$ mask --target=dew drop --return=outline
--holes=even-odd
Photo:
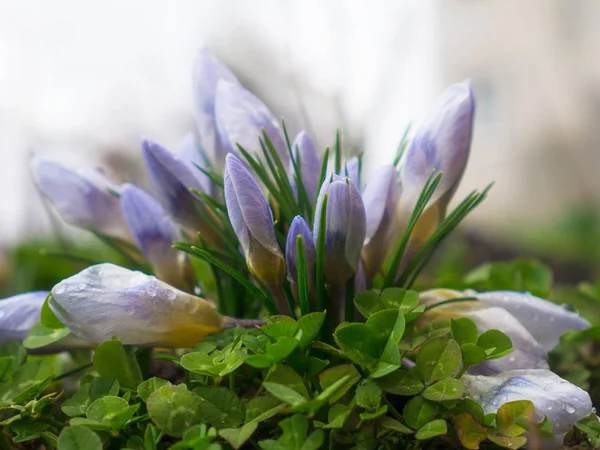
[[[151,297],[156,297],[157,294],[155,290],[151,288],[150,287],[147,291],[147,294]]]
[[[553,406],[552,405],[548,405],[547,407],[547,411],[548,409],[549,411],[553,409]]]
[[[596,414],[597,412],[597,410],[594,406],[592,409],[592,413]]]
[[[568,405],[565,409],[568,414],[573,414],[575,411],[576,410],[572,407]]]
[[[174,300],[176,298],[176,294],[174,290],[169,289],[166,294],[168,300]]]
[[[509,362],[515,362],[516,359],[514,355],[510,355],[508,359],[509,359]]]
[[[79,283],[77,287],[79,291],[84,291],[82,290],[86,289],[87,285],[86,283]]]
[[[64,293],[67,289],[67,287],[65,283],[59,283],[54,289],[54,293],[56,294],[60,294]]]

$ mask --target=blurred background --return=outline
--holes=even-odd
[[[66,274],[74,269],[51,258],[38,258],[40,248],[54,247],[74,231],[56,219],[40,200],[30,178],[28,162],[32,154],[50,156],[89,166],[99,165],[125,179],[143,178],[139,142],[147,136],[176,151],[186,132],[193,129],[191,84],[192,60],[203,45],[223,60],[278,115],[284,115],[293,133],[310,126],[322,148],[332,142],[336,126],[342,128],[346,148],[365,150],[366,176],[376,164],[391,160],[408,123],[417,125],[447,84],[471,78],[478,103],[471,159],[456,200],[494,180],[489,198],[470,217],[442,254],[440,264],[458,260],[465,270],[482,261],[535,256],[555,269],[557,280],[572,283],[596,278],[600,253],[600,126],[600,61],[596,52],[600,45],[600,3],[594,0],[529,0],[525,2],[449,0],[429,1],[270,0],[253,1],[216,0],[164,2],[144,0],[89,2],[73,0],[0,0],[0,222],[0,295],[47,285],[44,266]],[[76,245],[97,245],[82,234],[77,234]]]

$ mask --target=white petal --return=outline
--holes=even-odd
[[[531,400],[535,407],[535,418],[540,421],[544,415],[553,422],[553,433],[558,434],[565,433],[578,421],[592,412],[592,403],[588,393],[563,379],[549,370],[534,369],[532,370],[516,370],[493,376],[476,376],[466,375],[462,377],[467,395],[480,403],[486,414],[495,413],[503,403],[519,400]]]
[[[561,335],[568,331],[582,330],[590,327],[590,323],[578,315],[560,306],[527,293],[521,293],[510,291],[493,291],[476,294],[478,299],[490,305],[501,307],[508,311],[521,322],[524,326],[544,348],[546,352],[551,351],[558,343]]]
[[[219,331],[222,326],[222,318],[206,300],[182,292],[151,276],[110,264],[101,264],[90,267],[60,283],[52,289],[52,296],[49,301],[49,306],[62,322],[69,327],[74,334],[83,339],[98,343],[116,336],[125,344],[134,345],[160,345],[168,347],[185,347],[194,345],[202,340],[205,335]]]

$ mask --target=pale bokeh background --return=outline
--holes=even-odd
[[[470,1],[466,0],[290,1],[182,0],[175,2],[150,1],[0,0],[0,190],[0,248],[18,237],[49,232],[48,218],[29,179],[27,164],[30,153],[74,159],[85,165],[108,161],[119,166],[139,158],[139,140],[147,135],[175,150],[192,125],[191,64],[200,46],[207,45],[297,131],[301,125],[301,109],[305,108],[321,145],[331,143],[334,127],[342,125],[347,144],[365,148],[368,168],[384,160],[390,161],[407,122],[419,120],[447,84],[471,77],[479,103],[471,160],[459,196],[495,180],[491,196],[470,221],[495,235],[518,226],[534,228],[548,225],[570,207],[585,202],[600,207],[600,191],[596,174],[600,167],[600,63],[596,52],[600,45],[600,3],[590,0]]]

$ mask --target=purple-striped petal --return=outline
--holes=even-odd
[[[91,231],[126,240],[131,240],[120,209],[118,196],[113,194],[109,190],[118,190],[118,186],[98,171],[74,171],[56,162],[36,159],[32,164],[33,176],[42,193],[54,206],[61,217],[69,224]]]
[[[394,247],[394,242],[397,232],[398,217],[396,212],[400,193],[396,171],[393,166],[385,166],[375,173],[366,187],[362,196],[366,213],[366,233],[365,244],[362,251],[366,271],[369,278],[374,277],[381,267],[385,259]]]
[[[279,287],[285,274],[285,262],[275,236],[272,214],[264,196],[259,186],[241,161],[231,153],[226,156],[226,165],[224,181],[225,200],[230,221],[243,249],[249,269],[257,278],[271,288]]]
[[[427,179],[432,172],[443,172],[442,178],[429,204],[434,204],[443,197],[446,204],[461,180],[468,159],[471,141],[475,103],[472,87],[469,80],[450,86],[440,98],[432,111],[418,130],[412,142],[407,151],[401,167],[401,178],[403,190],[403,199],[405,195],[411,210]]]
[[[292,145],[292,149],[295,160],[300,162],[300,168],[301,178],[308,197],[311,204],[315,201],[317,193],[320,173],[321,169],[321,162],[313,143],[308,134],[304,130],[295,137]],[[294,170],[292,162],[290,161],[289,173],[293,178]]]
[[[22,342],[29,332],[31,328],[39,322],[41,309],[49,292],[45,291],[36,291],[17,295],[0,300],[0,343],[10,340],[14,340]]]
[[[205,189],[191,171],[188,165],[164,148],[148,139],[142,142],[143,158],[150,177],[150,181],[157,199],[169,216],[178,223],[190,230],[196,231],[201,229],[203,220],[199,209],[204,207],[202,202],[190,192],[190,187],[201,191]]]
[[[215,115],[219,134],[224,150],[228,153],[239,153],[236,143],[240,145],[251,154],[257,153],[262,154],[259,138],[263,138],[261,128],[264,128],[280,158],[285,168],[289,163],[289,157],[286,143],[283,137],[279,122],[263,102],[238,83],[220,80],[217,87],[215,110]]]
[[[312,233],[309,226],[301,216],[297,216],[293,219],[288,232],[286,246],[286,263],[289,277],[294,285],[298,283],[298,260],[297,237],[302,235],[303,241],[303,246],[305,255],[307,278],[309,289],[314,288],[314,284],[316,257],[316,251],[314,246]]]
[[[210,157],[216,169],[221,170],[224,164],[225,158],[225,153],[220,142],[216,126],[215,115],[215,101],[217,85],[220,80],[224,80],[234,83],[238,83],[237,79],[233,73],[204,47],[199,53],[194,63],[193,80],[194,110],[197,127],[200,135],[200,142],[203,149]]]

